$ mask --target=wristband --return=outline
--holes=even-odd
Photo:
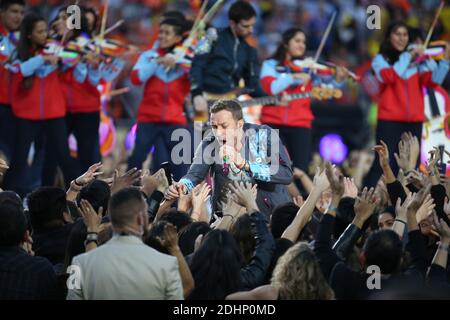
[[[233,215],[229,214],[225,214],[221,217],[225,218],[223,217],[231,217],[233,221],[235,218]]]
[[[438,245],[438,250],[445,251],[448,253],[449,252],[449,248],[448,245],[445,245],[441,243]]]
[[[395,221],[400,222],[406,225],[406,222],[402,220],[398,219],[395,219],[394,222],[397,222]]]

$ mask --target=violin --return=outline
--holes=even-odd
[[[306,58],[304,59],[297,59],[288,62],[288,65],[294,73],[309,73],[312,69],[312,72],[319,75],[324,76],[334,75],[336,71],[337,65],[331,62],[320,63],[314,62],[313,58]],[[354,72],[348,71],[349,76],[357,82],[359,78]]]
[[[423,54],[415,59],[414,63],[420,63],[426,60],[431,59],[436,60],[434,61],[439,61],[445,58],[445,52],[447,43],[444,41],[432,41],[434,42],[430,42],[429,46],[425,49]],[[412,44],[408,46],[407,51],[411,51],[419,47],[420,46],[416,44]]]

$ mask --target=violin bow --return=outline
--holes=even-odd
[[[441,12],[445,4],[445,1],[442,0],[435,15],[434,19],[430,28],[427,35],[426,39],[424,43],[424,48],[427,48],[430,42],[432,34],[436,25]]]
[[[329,35],[333,24],[336,17],[337,12],[335,11],[332,16],[330,21],[329,22],[325,32],[323,36],[322,37],[320,44],[316,52],[312,65],[314,66],[315,62],[316,64],[318,60],[324,47],[324,46]],[[309,71],[309,75],[311,75],[313,68],[311,67]]]
[[[109,0],[106,0],[105,8],[103,14],[102,19],[101,28],[100,32],[99,37],[100,40],[104,40],[105,33],[107,20],[108,13],[109,7]]]

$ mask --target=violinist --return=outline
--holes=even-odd
[[[32,143],[38,139],[45,138],[46,146],[52,149],[61,168],[67,185],[79,175],[77,164],[70,158],[67,137],[67,131],[65,119],[66,110],[65,101],[62,91],[58,71],[59,57],[43,54],[48,35],[48,26],[44,19],[37,14],[31,13],[24,18],[20,31],[21,36],[13,62],[8,68],[13,73],[12,80],[13,85],[12,104],[12,109],[16,119],[15,124],[16,130],[15,145],[10,168],[5,177],[5,186],[9,189],[16,191],[21,195],[25,195],[31,187],[28,183],[28,166],[27,161]]]
[[[25,4],[25,0],[2,0],[0,8],[0,153],[9,160],[11,159],[13,145],[14,119],[11,107],[11,84],[10,73],[3,65],[9,60],[11,55],[14,51],[17,44],[18,39],[16,31],[18,31],[22,22],[24,14]]]
[[[380,91],[378,99],[378,121],[376,131],[376,142],[379,143],[381,139],[386,143],[389,149],[391,166],[397,175],[398,166],[393,156],[394,152],[398,152],[397,144],[403,132],[410,132],[420,140],[422,135],[422,128],[424,120],[424,95],[422,87],[434,86],[437,79],[442,78],[442,74],[446,74],[449,69],[449,61],[444,59],[437,65],[428,60],[415,64],[416,59],[424,54],[424,47],[416,46],[411,51],[407,50],[410,40],[408,28],[404,22],[394,21],[388,27],[379,52],[372,61],[372,68],[377,79],[380,83]],[[381,175],[381,169],[376,158],[374,163],[366,178],[366,185],[371,187],[376,185]]]
[[[97,87],[101,80],[101,57],[92,52],[83,55],[80,61],[73,66],[68,68],[61,74],[62,86],[63,91],[67,108],[67,113],[66,118],[67,122],[68,134],[73,133],[77,142],[77,156],[82,170],[85,171],[94,163],[101,161],[99,141],[100,110],[101,102],[101,96]],[[89,30],[86,10],[81,7],[81,29],[77,30],[66,40],[69,42],[80,37],[92,38],[92,34]]]
[[[296,62],[304,57],[306,49],[306,34],[299,28],[292,28],[283,33],[281,42],[272,58],[264,61],[260,76],[262,89],[269,95],[277,95],[310,92],[314,84],[322,82],[330,82],[335,88],[343,88],[348,72],[345,68],[337,67],[336,74],[334,80],[329,71],[322,75],[299,67]],[[262,111],[261,122],[279,130],[280,137],[288,151],[294,166],[306,172],[311,158],[312,138],[312,126],[313,116],[310,98],[288,101],[282,98],[283,106],[264,106]]]
[[[170,155],[174,144],[171,140],[172,131],[181,128],[187,128],[187,121],[184,111],[184,102],[189,93],[190,87],[187,71],[176,64],[176,62],[171,53],[176,46],[181,44],[183,40],[183,35],[187,29],[187,20],[179,18],[170,17],[163,20],[160,24],[160,30],[158,36],[158,47],[144,52],[139,58],[131,74],[131,80],[134,85],[144,85],[143,97],[138,110],[137,119],[136,141],[132,154],[128,160],[128,168],[141,168],[149,153],[151,147],[159,137],[162,137],[164,150],[156,150],[157,153],[164,152]],[[172,171],[176,180],[182,177],[187,170],[187,166],[175,166],[171,163]]]

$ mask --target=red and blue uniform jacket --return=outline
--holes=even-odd
[[[97,87],[101,81],[113,81],[120,73],[123,70],[124,64],[123,60],[116,58],[110,64],[102,63],[96,68],[89,64],[84,62],[80,62],[64,71],[61,76],[63,92],[66,100],[67,112],[74,113],[84,113],[99,112],[101,104],[101,95]]]
[[[449,69],[449,62],[446,60],[441,60],[438,65],[434,60],[428,60],[419,64],[412,64],[411,55],[409,52],[403,52],[394,64],[389,64],[387,60],[379,53],[372,61],[372,67],[376,77],[380,84],[380,90],[378,98],[378,119],[386,121],[411,122],[424,122],[424,95],[422,87],[430,86],[434,86],[442,81]]]
[[[134,85],[144,85],[143,97],[138,110],[137,121],[143,123],[160,123],[179,124],[183,125],[188,122],[184,113],[184,105],[185,99],[190,90],[190,84],[187,72],[178,66],[168,71],[165,66],[157,63],[156,59],[164,55],[163,49],[153,49],[145,52],[141,55],[133,69],[131,76],[131,80]]]
[[[61,83],[58,67],[50,64],[46,63],[41,52],[37,52],[37,55],[25,61],[15,60],[8,68],[12,73],[12,110],[15,116],[19,118],[31,120],[46,120],[64,117],[66,113],[66,105]],[[25,88],[23,82],[25,77],[32,77],[33,80],[31,88]]]
[[[301,80],[294,79],[293,72],[289,66],[281,64],[275,59],[270,59],[263,62],[260,78],[262,88],[268,95],[273,96],[280,95],[284,93],[290,94],[307,93],[311,92],[312,88],[322,82],[331,84],[334,88],[342,88],[346,85],[344,81],[338,83],[332,76],[320,76],[312,73],[312,80],[305,86]],[[300,99],[292,100],[288,106],[263,106],[261,117],[261,122],[267,124],[298,127],[311,128],[314,117],[311,108],[311,99],[308,97]]]
[[[12,54],[16,50],[17,39],[14,38],[17,33],[9,33],[0,23],[0,62],[7,62]],[[12,81],[10,72],[5,68],[3,64],[0,64],[0,104],[9,105],[11,104],[12,94]]]

